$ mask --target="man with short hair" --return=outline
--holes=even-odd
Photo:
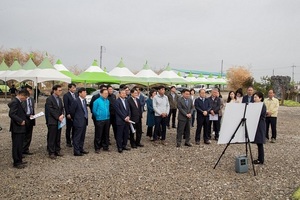
[[[135,122],[135,124],[133,124],[133,126],[136,132],[134,134],[130,128],[130,138],[131,148],[143,147],[145,145],[141,144],[142,130],[141,122],[142,116],[141,104],[139,99],[137,98],[138,94],[138,92],[136,89],[132,89],[131,92],[131,96],[132,97],[128,98],[128,102],[131,114],[130,117],[131,121]],[[136,135],[136,138],[134,138],[134,135]]]
[[[93,109],[92,111],[95,118],[95,130],[94,143],[95,153],[100,153],[100,150],[102,146],[104,151],[109,151],[109,140],[108,138],[109,134],[110,118],[109,105],[110,103],[108,99],[108,90],[106,89],[101,89],[100,92],[100,97],[94,101]]]
[[[26,117],[26,112],[24,108],[21,103],[22,102],[26,101],[27,97],[29,96],[29,92],[25,89],[24,89],[20,91],[19,92],[15,98],[8,104],[9,110],[9,116],[11,119],[10,127],[10,131],[12,135],[12,148],[13,166],[18,169],[21,169],[25,167],[27,162],[23,162],[22,157],[24,139],[26,132],[26,123],[28,123],[28,121]]]
[[[74,156],[83,156],[84,154],[88,154],[89,152],[84,150],[83,145],[84,147],[84,143],[86,132],[86,128],[88,124],[88,113],[86,99],[86,89],[82,87],[78,89],[78,97],[73,101],[71,106],[70,113],[71,118],[73,121],[73,130],[74,130],[72,138],[73,142],[74,152]]]
[[[31,86],[30,85],[26,85],[25,88],[29,93],[29,95],[26,100],[27,101],[22,102],[23,105],[26,112],[26,117],[28,122],[26,125],[26,132],[23,145],[23,154],[30,155],[34,154],[33,153],[29,151],[29,148],[32,140],[33,126],[35,126],[35,119],[30,119],[31,116],[35,115],[34,103],[34,99],[29,96],[32,95],[33,91]]]
[[[211,125],[213,124],[214,128],[215,126],[214,132],[215,130],[215,140],[218,140],[219,136],[220,126],[219,114],[221,106],[221,101],[219,97],[218,98],[219,92],[217,88],[213,88],[211,97],[208,98],[211,108],[209,111],[209,115],[214,116],[218,115],[217,119],[215,120],[209,120],[208,131],[208,136],[210,140],[211,138]]]
[[[64,106],[66,118],[66,130],[65,134],[66,138],[66,146],[71,147],[72,147],[72,143],[71,143],[74,132],[73,128],[73,120],[71,117],[70,112],[71,114],[71,109],[72,103],[76,98],[75,94],[76,90],[76,85],[72,83],[70,84],[68,84],[68,91],[63,97]]]
[[[176,128],[175,124],[177,109],[178,96],[176,92],[176,88],[175,86],[171,86],[170,91],[171,92],[167,95],[170,107],[170,112],[169,110],[167,125],[168,129],[170,129],[170,125],[171,115],[172,117],[172,128]]]
[[[169,111],[170,111],[170,107],[168,98],[165,94],[165,87],[163,86],[159,86],[158,89],[158,93],[153,99],[153,108],[155,112],[155,128],[153,137],[153,141],[157,141],[158,139],[158,135],[161,127],[161,141],[163,145],[167,145],[166,141],[166,129]]]
[[[14,84],[13,84],[9,90],[9,92],[11,96],[11,100],[13,100],[16,96],[17,89],[16,88]]]
[[[119,92],[119,98],[115,101],[114,105],[116,117],[117,132],[116,137],[117,135],[117,144],[118,152],[122,154],[123,150],[131,150],[127,146],[129,132],[130,114],[131,116],[130,109],[128,102],[126,98],[127,97],[126,92],[124,89],[120,89]]]
[[[113,131],[115,140],[116,140],[116,136],[117,130],[116,123],[114,105],[113,107],[115,100],[116,102],[116,95],[112,92],[114,92],[113,87],[110,85],[107,86],[108,92],[108,99],[110,103],[109,107],[110,115],[110,126],[112,126]]]
[[[209,118],[210,109],[211,109],[209,100],[206,97],[206,93],[205,89],[200,89],[199,92],[199,96],[195,101],[195,108],[197,111],[197,127],[196,131],[195,138],[196,145],[200,145],[201,134],[202,128],[203,126],[203,135],[204,143],[206,144],[210,144],[211,142],[208,134]]]
[[[266,106],[267,111],[266,114],[266,139],[269,140],[269,129],[271,124],[272,135],[271,139],[271,143],[275,143],[276,142],[277,132],[276,128],[277,124],[277,118],[279,106],[279,100],[273,96],[275,96],[275,95],[273,90],[271,88],[268,93],[268,98],[265,99],[264,102]]]
[[[52,89],[53,94],[46,99],[46,103],[45,108],[46,106],[48,110],[47,115],[48,137],[47,144],[49,156],[52,159],[56,159],[57,156],[62,156],[64,155],[60,152],[61,150],[60,144],[61,140],[61,132],[62,128],[58,126],[62,123],[64,119],[64,113],[63,102],[60,96],[62,93],[62,89],[61,85],[54,85]]]
[[[177,104],[178,110],[178,117],[177,136],[177,147],[180,147],[181,145],[182,136],[184,135],[185,141],[185,146],[191,147],[192,146],[190,142],[190,128],[192,116],[193,103],[191,98],[190,97],[190,91],[187,89],[183,89],[182,92],[182,97],[179,97],[178,102],[178,106]]]
[[[252,103],[254,102],[253,93],[254,95],[254,90],[252,86],[249,86],[247,89],[247,95],[243,96],[242,101],[242,103]]]

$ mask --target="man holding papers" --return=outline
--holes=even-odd
[[[48,133],[47,142],[49,157],[52,159],[56,159],[56,156],[63,156],[63,154],[59,151],[61,150],[60,146],[61,136],[61,128],[59,128],[59,123],[63,122],[64,116],[64,111],[62,99],[59,97],[62,93],[62,87],[59,85],[54,85],[52,89],[53,94],[47,98],[45,107],[47,107],[48,111],[46,116],[48,120],[47,121]]]
[[[218,96],[218,92],[219,92],[217,88],[213,88],[212,91],[212,95],[208,99],[210,103],[211,108],[209,112],[209,121],[208,132],[208,136],[211,140],[211,124],[212,126],[212,123],[215,128],[215,140],[218,140],[219,136],[220,126],[220,121],[218,116],[219,114],[221,103],[221,101],[219,97]]]

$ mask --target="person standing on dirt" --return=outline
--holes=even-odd
[[[277,116],[279,107],[279,103],[278,99],[274,97],[275,95],[273,90],[269,90],[268,94],[268,98],[265,99],[264,102],[266,106],[267,111],[266,114],[266,139],[269,140],[269,128],[271,124],[272,135],[271,139],[271,143],[275,143],[276,141],[277,132],[276,128],[277,124]]]
[[[172,128],[176,128],[175,124],[177,109],[178,98],[179,98],[177,93],[176,92],[176,88],[175,86],[171,86],[170,91],[170,92],[167,96],[169,101],[170,109],[168,116],[167,125],[168,129],[170,129],[170,125],[171,117],[172,115]]]

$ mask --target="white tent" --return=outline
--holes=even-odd
[[[166,81],[165,79],[161,78],[152,70],[150,68],[147,61],[146,62],[142,70],[137,73],[136,75],[138,78],[142,78],[143,82],[147,83],[147,85],[158,83],[165,83]]]
[[[122,83],[143,83],[143,80],[135,75],[124,65],[123,61],[122,57],[118,65],[109,72],[108,74],[117,79]]]
[[[159,73],[159,77],[167,80],[169,82],[167,83],[173,84],[178,83],[185,84],[189,82],[183,78],[179,76],[173,71],[171,69],[169,65],[169,63],[167,67],[160,75]]]

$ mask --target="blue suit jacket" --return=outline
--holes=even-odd
[[[65,112],[65,115],[71,114],[70,113],[72,103],[74,100],[74,99],[71,94],[72,93],[68,92],[65,94],[64,93],[63,100]]]
[[[243,96],[242,101],[242,103],[248,103],[248,95],[244,95],[246,96]],[[251,100],[250,103],[254,103],[254,98],[255,97],[251,96]]]
[[[116,118],[116,124],[119,125],[124,125],[126,124],[125,119],[128,115],[129,117],[131,113],[130,114],[130,109],[129,104],[126,98],[125,102],[126,108],[126,109],[124,108],[121,98],[119,98],[115,101],[114,105]]]
[[[84,116],[84,109],[80,98],[78,97],[74,100],[71,106],[70,114],[73,121],[73,126],[78,127],[85,127],[83,126],[88,125],[88,118],[87,120]],[[86,108],[87,111],[87,105],[84,105]],[[86,123],[84,123],[85,121],[83,120],[86,120]]]
[[[200,98],[197,98],[194,103],[195,107],[195,108],[197,111],[197,115],[204,116],[203,113],[205,110],[206,112],[207,110],[208,114],[211,109],[211,107],[209,99],[205,98],[204,103],[203,102]]]

